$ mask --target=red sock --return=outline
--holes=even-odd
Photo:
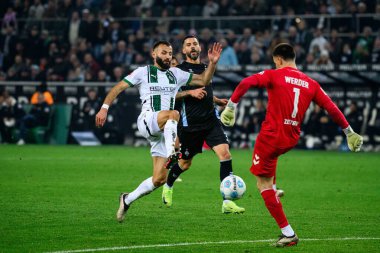
[[[275,219],[277,223],[280,228],[283,228],[289,224],[286,217],[282,207],[282,205],[279,199],[279,198],[276,197],[275,192],[273,189],[267,189],[263,191],[262,190],[261,194],[267,208],[271,214],[274,219]]]

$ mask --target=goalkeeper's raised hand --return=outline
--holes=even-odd
[[[363,137],[353,131],[353,130],[349,125],[349,127],[343,130],[346,135],[347,141],[348,146],[351,151],[356,152],[360,151],[361,147],[363,143]]]
[[[236,112],[235,114],[237,104],[232,102],[233,101],[229,100],[226,107],[223,111],[221,115],[221,121],[225,126],[229,126],[230,127],[234,125],[235,121]]]

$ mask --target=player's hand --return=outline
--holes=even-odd
[[[95,120],[96,127],[101,128],[105,123],[107,116],[108,110],[103,108],[97,113]]]
[[[220,57],[222,51],[222,47],[220,43],[217,42],[213,44],[212,49],[211,47],[208,51],[208,58],[210,63],[216,64],[218,61]]]
[[[201,87],[203,88],[193,89],[195,90],[190,90],[188,91],[191,97],[192,97],[196,98],[200,100],[204,98],[207,94],[206,90],[205,92],[205,87]]]
[[[235,121],[235,109],[227,106],[223,111],[221,115],[221,121],[225,126],[232,127],[234,125]]]
[[[346,134],[348,146],[351,151],[356,152],[360,151],[361,147],[363,143],[363,137],[358,134],[354,132],[353,132]]]
[[[215,104],[219,106],[224,107],[227,105],[228,101],[228,99],[220,99],[215,97],[215,101],[214,99]]]

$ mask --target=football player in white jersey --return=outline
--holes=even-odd
[[[175,67],[170,67],[173,51],[171,44],[166,41],[159,41],[154,44],[151,55],[154,61],[154,65],[150,65],[138,68],[127,76],[109,91],[100,110],[96,116],[96,127],[102,127],[106,120],[109,107],[117,96],[123,91],[128,88],[136,86],[139,90],[142,107],[142,111],[138,118],[137,123],[139,131],[151,143],[151,154],[153,161],[153,176],[146,179],[133,191],[129,193],[121,193],[119,201],[120,205],[116,215],[117,221],[122,222],[128,209],[133,202],[139,198],[148,194],[165,183],[167,175],[167,171],[164,166],[170,156],[176,155],[174,149],[174,144],[177,137],[177,123],[179,119],[179,112],[174,110],[175,96],[181,86],[188,85],[202,86],[209,85],[216,68],[222,49],[220,43],[214,43],[213,47],[208,51],[209,65],[205,72],[199,75],[183,71]]]

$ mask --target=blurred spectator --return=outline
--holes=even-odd
[[[45,4],[44,9],[43,18],[56,18],[58,16],[57,13],[57,8],[56,1],[54,0],[48,0],[46,6]]]
[[[315,47],[317,47],[320,53],[321,52],[325,50],[328,50],[329,44],[326,38],[323,36],[322,31],[321,29],[316,29],[314,33],[314,37],[311,42],[310,45],[309,49],[309,53],[311,52],[315,52]]]
[[[206,3],[203,8],[202,15],[203,17],[207,17],[216,16],[218,12],[219,8],[218,2],[217,4],[214,0],[207,0]]]
[[[352,51],[349,43],[345,43],[343,46],[343,48],[340,54],[340,60],[339,62],[344,64],[348,64],[352,63]]]
[[[26,57],[31,59],[33,63],[37,63],[44,53],[43,49],[44,51],[42,40],[40,39],[38,27],[37,26],[33,26],[29,33],[28,37],[26,40],[25,47],[25,51]]]
[[[266,112],[266,108],[264,103],[261,99],[257,99],[255,105],[255,111],[252,115],[252,119],[248,127],[251,130],[248,132],[253,133],[257,133],[260,131],[263,120],[264,122]]]
[[[7,11],[4,15],[3,20],[2,18],[1,31],[4,33],[9,26],[13,27],[15,31],[16,29],[17,31],[18,24],[16,18],[16,13],[13,9],[12,7],[8,7]]]
[[[38,87],[37,85],[36,91],[32,96],[30,102],[32,104],[38,104],[39,102],[39,98],[42,94],[42,97],[43,101],[47,103],[48,105],[52,105],[54,104],[54,100],[52,95],[50,91],[48,91],[46,82],[42,82]]]
[[[88,9],[84,9],[82,12],[82,21],[80,22],[79,31],[79,38],[83,38],[93,46],[95,45],[97,38],[99,26],[98,22],[95,21],[93,13],[90,13]]]
[[[306,49],[309,49],[311,41],[312,41],[313,37],[312,33],[308,30],[307,23],[307,21],[303,19],[299,19],[297,25],[298,32],[297,33],[296,43],[299,44]]]
[[[380,37],[377,37],[374,43],[373,52],[372,50],[371,59],[371,63],[374,64],[379,64],[380,62]]]
[[[12,134],[13,129],[15,128],[18,120],[22,117],[24,113],[21,107],[17,103],[16,99],[10,95],[7,90],[3,90],[0,95],[0,125],[1,141],[4,143],[12,143],[14,142]]]
[[[86,72],[87,70],[93,77],[97,76],[98,73],[100,69],[100,66],[93,57],[91,53],[86,53],[84,57],[84,62],[83,66]]]
[[[322,51],[319,58],[317,59],[316,64],[319,65],[328,65],[332,67],[333,65],[333,64],[329,56],[329,54],[327,50],[323,50],[325,51]]]
[[[40,91],[37,95],[37,103],[33,105],[29,113],[24,116],[23,117],[20,122],[20,139],[16,144],[21,145],[25,144],[26,138],[27,140],[28,131],[33,128],[40,126],[46,126],[49,124],[51,113],[51,109],[50,105],[46,102],[45,101],[45,97],[42,92],[41,94]]]
[[[5,31],[5,34],[0,34],[0,50],[3,54],[3,69],[6,70],[13,64],[15,55],[16,53],[16,45],[18,41],[18,37],[14,34],[14,30],[12,26],[8,26]]]
[[[107,36],[108,40],[112,43],[113,47],[114,45],[115,47],[119,40],[124,40],[125,38],[125,34],[122,28],[121,27],[120,23],[116,21],[115,21],[111,23],[110,29]]]
[[[115,67],[113,70],[113,73],[111,77],[111,81],[114,82],[118,82],[123,79],[123,68],[119,67]]]
[[[247,27],[246,26],[243,30],[243,33],[240,39],[239,40],[240,43],[244,41],[247,45],[248,48],[250,48],[254,45],[255,41],[255,37],[252,33],[252,32],[251,28]]]
[[[228,16],[230,13],[230,7],[231,5],[230,0],[221,0],[219,6],[217,14],[217,16]]]
[[[338,37],[338,32],[336,29],[332,29],[330,35],[329,43],[330,47],[329,49],[331,53],[331,60],[335,63],[339,63],[339,60],[340,54],[342,50],[343,43],[342,39]]]
[[[94,130],[95,128],[95,123],[94,125],[95,120],[95,116],[101,105],[102,101],[98,98],[96,90],[90,88],[87,92],[87,99],[83,106],[82,112],[83,114],[83,120],[84,130]]]
[[[113,54],[113,62],[119,65],[128,65],[132,63],[133,56],[133,52],[130,51],[132,50],[128,50],[126,46],[126,42],[123,40],[122,40],[117,43],[117,47]],[[130,49],[133,47],[129,46]]]
[[[363,116],[362,111],[358,109],[358,106],[356,102],[354,101],[353,100],[349,106],[349,110],[347,116],[346,115],[347,121],[351,122],[350,123],[350,125],[352,128],[359,129],[357,130],[359,133],[362,126],[363,120]]]
[[[75,11],[71,13],[71,18],[68,24],[67,33],[67,38],[70,44],[72,45],[76,45],[77,42],[79,37],[79,30],[81,22],[80,20],[79,13],[76,11]]]
[[[156,31],[161,35],[165,35],[169,33],[169,29],[171,21],[166,19],[169,15],[169,12],[167,8],[163,8],[161,12],[161,18],[157,20]]]
[[[244,0],[235,0],[230,8],[230,14],[234,16],[241,16],[246,14],[249,9],[249,6],[246,6]]]
[[[251,51],[248,47],[247,43],[244,41],[242,41],[239,45],[239,50],[237,54],[237,56],[239,64],[244,64],[244,65],[252,63],[251,62]]]
[[[41,0],[34,0],[33,5],[31,5],[29,9],[28,16],[31,19],[37,19],[37,20],[42,18],[45,10],[44,6],[42,4]]]
[[[220,42],[222,46],[223,49],[218,63],[221,66],[232,66],[240,64],[238,62],[238,60],[235,52],[233,49],[224,38]]]
[[[176,57],[174,56],[173,55],[171,62],[170,63],[171,67],[176,67],[179,63]]]
[[[61,17],[64,18],[68,18],[72,16],[73,9],[73,5],[72,0],[61,0],[63,1],[58,1],[58,10],[60,10],[56,13]]]

